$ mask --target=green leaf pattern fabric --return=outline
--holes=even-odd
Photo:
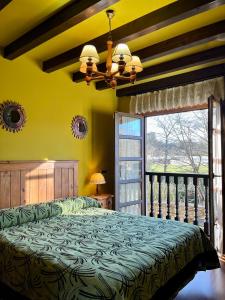
[[[21,206],[13,208],[7,209],[0,209],[0,229],[8,228],[9,227],[43,219],[58,215],[64,213],[72,212],[78,210],[82,208],[93,207],[101,207],[98,201],[89,197],[83,196],[78,197],[70,197],[56,200],[48,203],[44,203],[29,205]]]
[[[141,216],[137,216],[101,209],[96,201],[88,198],[73,198],[62,201],[56,201],[45,206],[55,205],[52,212],[53,217],[43,218],[46,214],[42,206],[38,210],[33,221],[14,226],[15,220],[7,217],[7,225],[0,232],[0,280],[21,294],[35,300],[60,299],[65,300],[80,299],[112,299],[116,300],[129,299],[138,299],[143,300],[151,298],[155,292],[197,255],[206,252],[215,252],[205,236],[197,226],[175,221],[158,219]],[[215,253],[215,267],[219,266],[218,261]],[[37,212],[37,207],[32,208]],[[39,220],[37,216],[42,216]]]

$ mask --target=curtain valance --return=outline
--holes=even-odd
[[[130,113],[135,113],[139,114],[146,113],[161,111],[175,109],[183,107],[189,107],[208,103],[208,97],[212,95],[217,99],[224,99],[224,78],[222,77],[204,81],[168,89],[132,96],[130,100]]]

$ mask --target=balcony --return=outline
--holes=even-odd
[[[177,221],[181,221],[198,225],[202,228],[207,235],[209,235],[209,178],[208,174],[178,173],[146,172],[146,205],[147,203],[146,211],[148,216],[169,219],[173,219]]]

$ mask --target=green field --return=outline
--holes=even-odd
[[[170,164],[170,165],[167,166],[167,168],[166,172],[177,173],[193,173],[191,166],[179,166]],[[164,172],[164,165],[162,164],[147,164],[146,169],[149,172]],[[208,167],[206,166],[200,166],[199,173],[204,174],[208,174]]]

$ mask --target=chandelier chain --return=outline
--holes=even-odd
[[[112,36],[111,25],[111,19],[112,18],[108,17],[109,24],[109,28],[108,39],[111,40],[112,40]]]

